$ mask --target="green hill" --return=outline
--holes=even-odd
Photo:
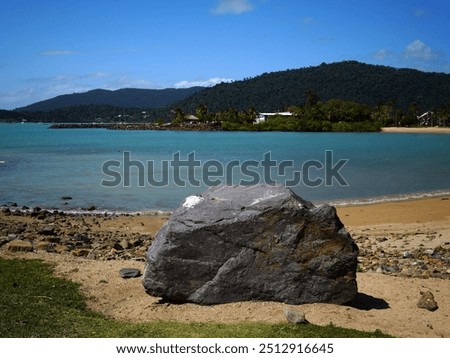
[[[180,89],[169,88],[160,90],[154,89],[135,89],[129,88],[112,91],[101,89],[92,90],[87,92],[62,95],[46,100],[34,103],[25,107],[18,108],[17,111],[24,112],[47,112],[68,107],[84,105],[113,106],[121,108],[161,108],[183,99],[202,89],[202,87],[190,87],[192,88]]]
[[[347,61],[329,64],[324,63],[318,66],[268,73],[252,78],[230,83],[223,83],[196,93],[177,104],[185,111],[193,111],[200,105],[205,105],[211,111],[219,111],[229,108],[243,110],[252,107],[261,112],[284,110],[289,106],[305,104],[308,92],[316,94],[321,101],[326,101],[334,98],[352,101],[373,106],[382,103],[392,102],[395,107],[405,110],[414,103],[424,111],[449,104],[450,100],[450,75],[443,73],[434,73],[424,72],[412,69],[398,69],[390,67],[365,64],[354,61]]]
[[[353,60],[316,66],[268,73],[255,77],[229,83],[222,83],[210,88],[195,87],[184,89],[167,89],[161,90],[139,89],[123,89],[115,91],[99,90],[60,96],[15,110],[18,114],[8,111],[0,112],[1,120],[16,120],[23,118],[33,121],[56,122],[142,122],[183,120],[185,114],[192,113],[197,114],[203,121],[214,120],[221,122],[239,122],[244,110],[249,120],[253,120],[256,112],[275,112],[319,102],[321,115],[329,118],[322,118],[299,108],[293,109],[299,117],[317,120],[330,120],[330,113],[338,111],[354,111],[356,103],[371,108],[363,110],[371,115],[371,119],[381,122],[385,125],[417,125],[417,116],[430,110],[440,118],[448,119],[450,111],[450,74],[426,72],[412,69],[399,69],[391,67],[365,64]],[[343,102],[330,101],[335,99]]]

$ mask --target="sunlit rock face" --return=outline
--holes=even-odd
[[[356,271],[358,248],[339,219],[334,208],[328,205],[315,206],[299,197],[286,187],[261,184],[254,186],[220,186],[211,188],[201,195],[188,197],[172,215],[166,225],[162,227],[148,251],[148,259],[143,282],[147,294],[163,298],[167,302],[209,304],[254,300],[277,301],[293,304],[324,302],[341,304],[352,300],[357,293]]]

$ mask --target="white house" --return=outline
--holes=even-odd
[[[255,119],[255,124],[257,124],[265,121],[268,117],[273,116],[291,116],[294,114],[291,112],[270,112],[272,113],[266,112],[261,112],[263,113],[258,113],[257,117]]]
[[[428,111],[422,114],[423,115],[417,116],[417,118],[418,120],[420,125],[424,125],[426,126],[433,125],[433,118],[434,113],[430,111]]]
[[[194,115],[190,114],[187,115],[185,115],[185,119],[188,121],[197,121],[200,119]]]

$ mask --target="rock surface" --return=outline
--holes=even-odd
[[[62,211],[50,211],[36,208],[32,209],[22,209],[12,208],[6,214],[0,209],[0,250],[6,250],[10,252],[45,252],[59,254],[68,254],[79,257],[102,260],[114,260],[119,259],[124,260],[145,261],[148,248],[154,236],[144,232],[140,228],[144,228],[144,224],[139,215],[132,216],[128,214],[101,214],[89,212],[68,214]],[[167,214],[161,214],[161,223],[166,221]],[[131,230],[129,220],[134,222],[135,227]]]
[[[426,291],[424,292],[420,292],[421,296],[417,304],[418,308],[422,308],[432,312],[437,310],[438,308],[437,302],[435,301],[434,296],[431,291]]]
[[[286,307],[285,309],[284,307],[284,315],[289,322],[295,324],[307,324],[310,323],[306,320],[304,312],[299,310],[294,310]]]
[[[27,241],[23,240],[14,240],[10,242],[9,242],[7,246],[7,250],[13,252],[29,252],[33,251],[33,247],[31,243]]]
[[[298,197],[290,190],[282,186],[270,186],[262,184],[255,186],[221,186],[208,189],[202,196],[189,196],[172,215],[168,222],[159,232],[149,251],[143,283],[147,293],[171,302],[190,302],[202,304],[216,304],[228,302],[254,300],[267,300],[298,304],[316,302],[344,303],[352,300],[357,292],[356,271],[358,248],[337,216],[334,208],[327,205],[316,206]]]
[[[133,268],[123,268],[119,270],[119,276],[125,279],[132,278],[136,278],[141,276],[141,272],[139,269]]]

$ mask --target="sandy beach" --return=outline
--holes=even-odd
[[[450,266],[450,201],[448,197],[433,197],[425,199],[367,205],[337,207],[339,216],[360,248],[359,269],[357,276],[359,294],[354,302],[342,306],[330,304],[307,304],[293,307],[304,311],[309,322],[320,325],[334,324],[338,326],[368,331],[378,330],[399,337],[450,337]],[[118,274],[120,268],[131,267],[143,270],[145,266],[145,252],[151,239],[168,218],[167,214],[150,213],[143,215],[106,217],[100,216],[67,217],[50,214],[39,218],[28,215],[18,215],[4,210],[0,215],[0,258],[13,258],[40,259],[55,263],[56,275],[79,282],[91,308],[113,318],[126,321],[143,322],[158,320],[173,320],[185,322],[214,322],[227,323],[241,321],[274,323],[286,321],[282,311],[286,304],[273,302],[243,302],[211,306],[201,306],[193,304],[173,305],[160,303],[158,298],[148,296],[144,291],[140,278],[124,280]],[[52,229],[58,232],[59,238],[80,233],[92,238],[89,248],[83,250],[78,246],[70,247],[70,243],[62,240],[49,246],[41,243],[49,240],[43,233]],[[433,312],[417,307],[421,292],[432,291],[439,308]],[[11,239],[31,242],[30,252],[10,250]],[[61,249],[59,253],[54,250],[59,245]]]
[[[450,127],[422,127],[418,128],[398,127],[383,127],[381,132],[392,133],[415,133],[436,134],[450,134]]]

